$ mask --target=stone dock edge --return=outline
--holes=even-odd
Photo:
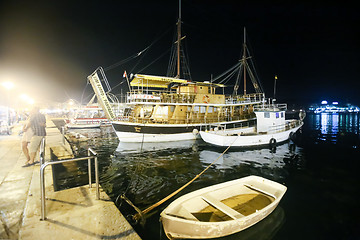
[[[31,178],[26,200],[21,218],[17,239],[103,239],[141,239],[119,210],[100,186],[100,200],[96,200],[96,188],[94,182],[91,188],[87,185],[54,192],[52,171],[49,165],[45,170],[46,220],[41,220],[40,165],[36,165],[26,169],[28,171],[32,168]],[[71,148],[67,142],[63,143],[63,138],[61,133],[50,118],[47,121],[47,130],[45,154],[45,161],[49,161],[51,151],[59,159],[73,158]],[[18,171],[25,170],[24,167]]]

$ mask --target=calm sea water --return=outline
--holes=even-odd
[[[251,175],[258,175],[286,185],[288,189],[276,210],[264,220],[243,232],[221,239],[360,239],[360,179],[359,175],[360,155],[359,114],[311,114],[306,117],[303,128],[294,141],[277,146],[276,150],[266,149],[230,149],[207,171],[198,179],[172,199],[157,208],[147,216],[145,226],[135,225],[135,229],[143,239],[166,239],[159,221],[159,214],[173,199],[189,192],[207,186]],[[79,156],[85,154],[87,147],[92,147],[99,153],[100,167],[100,181],[102,186],[124,214],[130,216],[136,212],[128,205],[117,198],[124,193],[139,209],[144,209],[165,197],[182,186],[203,170],[226,149],[209,146],[200,140],[171,143],[151,144],[140,144],[120,143],[110,129],[76,131],[87,136],[91,139],[73,146]],[[86,184],[87,179],[85,163],[70,173],[59,167],[57,176],[60,187],[64,188],[76,185]]]

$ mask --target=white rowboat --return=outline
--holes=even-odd
[[[217,238],[239,232],[255,224],[263,219],[271,213],[276,207],[287,190],[285,186],[270,180],[256,176],[249,176],[243,178],[203,188],[187,194],[177,199],[164,209],[160,216],[166,236],[170,239],[184,238],[191,239],[200,239]]]

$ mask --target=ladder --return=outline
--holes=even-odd
[[[111,89],[104,72],[102,67],[98,67],[92,74],[87,77],[87,78],[91,84],[92,87],[98,100],[98,102],[103,110],[106,116],[109,120],[113,120],[115,119],[115,115],[102,85],[101,80],[105,82],[107,88],[109,92]],[[102,79],[99,78],[98,72],[100,72]]]

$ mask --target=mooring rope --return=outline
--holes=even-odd
[[[219,159],[224,155],[237,139],[238,139],[239,135],[238,135],[234,142],[227,147],[218,158],[217,158],[201,172],[197,175],[194,178],[184,185],[169,195],[151,206],[147,208],[139,213],[139,212],[132,216],[134,221],[143,220],[144,215],[160,205],[168,200],[175,195],[181,191],[189,185],[198,178],[206,171]]]

